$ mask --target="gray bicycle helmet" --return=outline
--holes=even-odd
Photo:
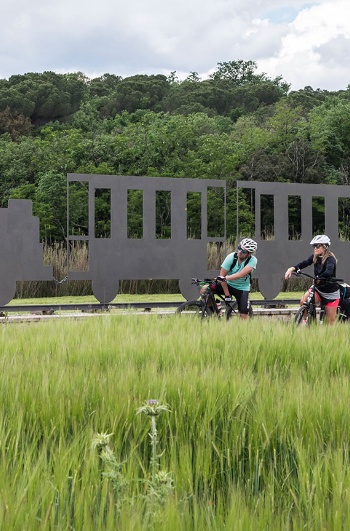
[[[312,245],[316,244],[320,244],[328,246],[332,245],[331,244],[331,242],[328,236],[324,235],[317,235],[311,240],[310,244]]]
[[[256,251],[257,247],[257,243],[253,240],[249,238],[244,238],[240,243],[239,245],[243,248],[250,253],[254,253]]]

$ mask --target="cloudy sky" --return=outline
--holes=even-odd
[[[281,75],[294,91],[310,85],[314,89],[341,90],[350,85],[350,0],[312,0],[306,3],[301,0],[172,0],[11,0],[2,5],[0,43],[0,79],[8,78],[12,75],[50,70],[58,73],[83,72],[89,79],[107,73],[125,77],[137,74],[168,74],[175,71],[181,80],[196,71],[203,80],[216,68],[218,62],[238,60],[254,60],[257,64],[259,72],[264,72],[271,78]]]

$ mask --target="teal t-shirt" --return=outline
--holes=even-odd
[[[236,264],[233,269],[230,269],[234,260],[234,252],[228,255],[225,259],[221,265],[222,269],[228,270],[227,276],[241,271],[245,266],[246,258],[240,265],[237,258]],[[245,291],[250,291],[250,278],[249,274],[236,280],[227,280],[227,283],[231,286],[237,289]],[[247,265],[251,268],[256,269],[257,263],[257,258],[253,255],[251,255],[250,259]]]

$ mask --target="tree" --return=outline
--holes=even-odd
[[[192,71],[192,73],[191,71],[188,77],[187,75],[186,81],[192,82],[196,83],[200,81],[200,76],[199,78],[198,72],[196,72]]]
[[[315,108],[310,112],[309,119],[309,127],[311,143],[315,149],[323,155],[328,166],[339,170],[338,176],[342,176],[343,181],[338,184],[349,183],[350,179],[350,147],[349,143],[350,133],[350,102],[337,98],[331,98],[323,104]]]
[[[7,83],[0,83],[0,110],[4,110],[7,106],[14,112],[20,113],[27,117],[30,117],[32,122],[36,125],[69,115],[76,111],[79,107],[86,90],[86,78],[80,73],[63,75],[52,72],[44,72],[43,74],[33,73],[22,75],[11,76]]]
[[[122,80],[122,77],[111,74],[106,73],[99,77],[91,79],[88,83],[88,90],[89,98],[98,97],[109,96],[117,90],[119,85]]]
[[[217,63],[217,68],[210,77],[216,81],[223,80],[227,80],[237,85],[259,79],[260,80],[263,75],[258,76],[254,73],[257,68],[256,62],[249,60],[251,61],[236,60],[238,61],[221,62]]]
[[[4,110],[0,111],[0,134],[9,133],[12,139],[12,140],[16,140],[21,136],[29,136],[31,133],[32,127],[30,119],[22,114],[13,111],[7,106]]]
[[[111,111],[110,115],[114,116],[115,113],[119,113],[123,111],[134,112],[138,109],[145,109],[155,111],[162,111],[161,102],[169,90],[170,85],[165,75],[135,75],[121,80],[116,87],[116,89],[110,97],[110,105]]]

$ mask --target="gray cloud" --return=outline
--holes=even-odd
[[[61,72],[81,71],[91,78],[106,73],[125,76],[143,73],[154,74],[176,71],[180,77],[195,71],[204,77],[214,69],[219,61],[256,60],[259,69],[271,77],[280,75],[296,89],[309,85],[315,88],[340,90],[349,84],[346,59],[349,55],[350,22],[347,7],[347,0],[319,0],[308,3],[296,0],[272,0],[267,4],[265,0],[215,0],[180,0],[170,3],[159,0],[130,0],[126,2],[106,0],[95,1],[89,0],[62,0],[58,3],[51,0],[15,0],[2,8],[2,31],[0,35],[0,78],[6,78],[14,74],[50,70]],[[335,72],[329,77],[330,69]]]

